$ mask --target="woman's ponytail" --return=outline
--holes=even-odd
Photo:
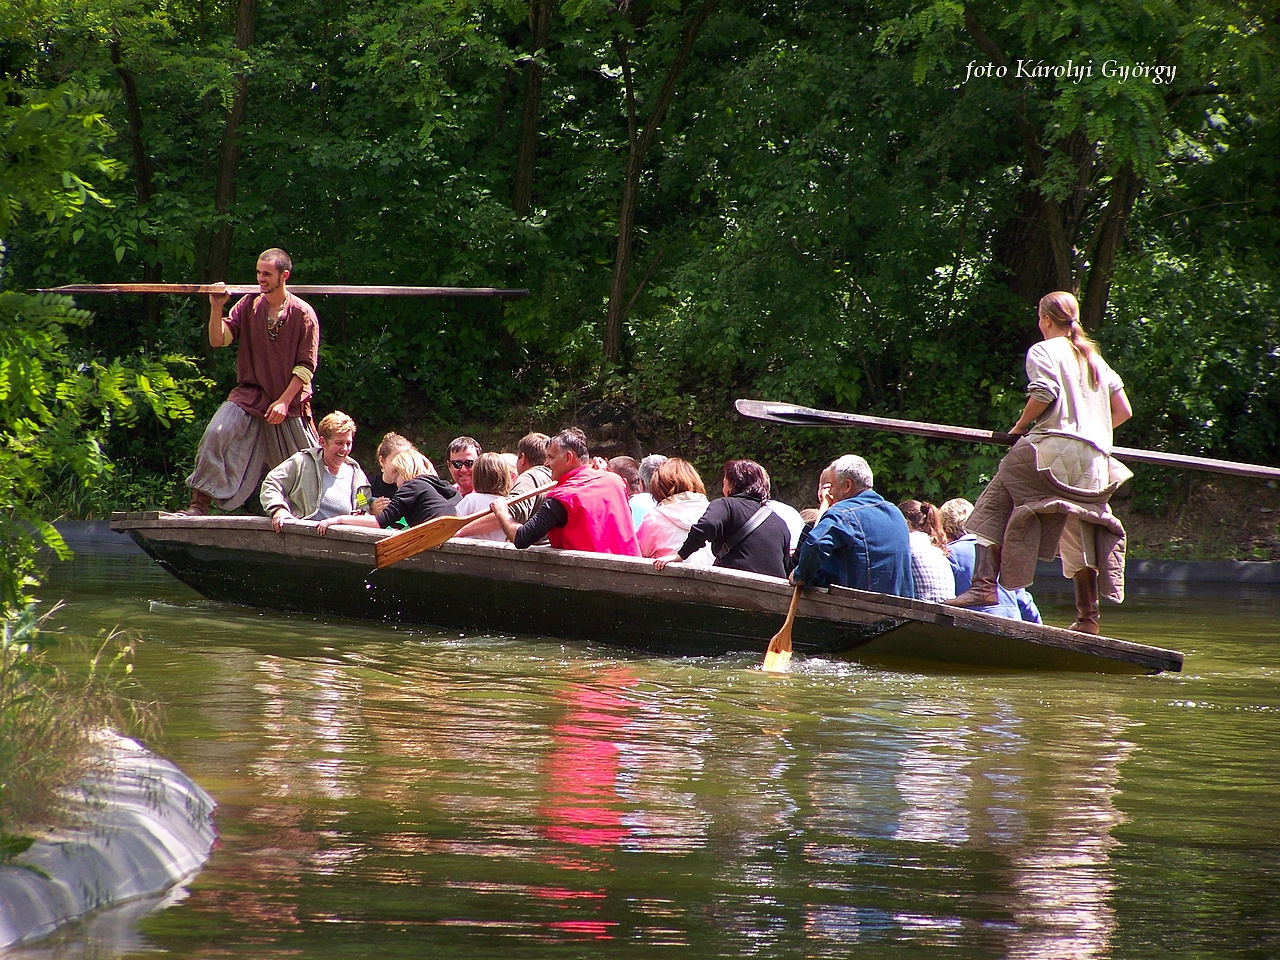
[[[1101,379],[1101,354],[1097,345],[1084,331],[1079,319],[1079,305],[1077,299],[1072,293],[1065,291],[1056,291],[1044,296],[1039,303],[1039,315],[1048,317],[1055,326],[1066,328],[1069,341],[1079,361],[1088,367],[1090,385],[1096,389]]]

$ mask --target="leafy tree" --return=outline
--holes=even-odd
[[[194,384],[180,382],[173,374],[187,364],[180,357],[111,359],[71,351],[66,329],[86,326],[92,317],[66,297],[28,294],[7,288],[3,242],[0,238],[0,547],[4,557],[0,572],[0,616],[11,617],[30,601],[36,550],[43,544],[65,557],[68,553],[57,532],[31,508],[55,472],[68,469],[84,484],[110,474],[110,465],[102,454],[103,439],[114,423],[133,423],[143,408],[163,421],[192,417],[190,398]],[[27,84],[34,47],[28,26],[53,10],[34,6],[10,10],[1,21],[10,57],[0,81],[0,233],[2,239],[24,212],[50,222],[75,221],[88,205],[103,201],[91,178],[116,176],[120,166],[103,152],[113,133],[104,116],[111,99],[105,92],[65,83],[44,89]]]
[[[960,96],[986,96],[999,89],[1010,129],[1002,142],[1018,146],[1020,202],[997,242],[997,254],[1010,273],[1009,288],[1021,299],[1032,303],[1050,288],[1080,291],[1084,326],[1092,331],[1103,322],[1119,250],[1137,197],[1175,151],[1195,142],[1200,149],[1215,150],[1213,131],[1203,126],[1204,113],[1229,98],[1250,99],[1263,92],[1262,78],[1274,73],[1274,53],[1266,42],[1267,22],[1258,8],[1226,0],[1151,4],[1125,0],[1048,7],[1030,0],[928,0],[882,26],[881,47],[915,50],[914,80],[921,84],[934,69],[949,75],[942,81]]]

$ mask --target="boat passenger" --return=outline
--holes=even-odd
[[[476,460],[483,451],[477,440],[468,436],[460,436],[451,441],[448,451],[447,462],[452,480],[461,494],[465,496],[474,490],[472,473]]]
[[[963,524],[973,510],[973,504],[965,498],[954,498],[943,503],[939,509],[940,518],[948,541],[947,559],[954,577],[956,594],[962,593],[970,588],[973,574],[977,537],[964,533]],[[1010,591],[997,583],[997,605],[971,608],[978,612],[1040,624],[1042,619],[1033,597],[1025,587]]]
[[[665,455],[659,454],[652,454],[645,457],[641,460],[638,468],[641,482],[645,490],[650,490],[653,475],[659,466],[668,459]]]
[[[722,483],[723,497],[710,503],[702,517],[694,523],[678,552],[654,559],[654,568],[661,571],[670,563],[686,561],[709,542],[716,557],[714,566],[753,572],[786,579],[790,555],[790,535],[786,522],[769,508],[770,485],[767,473],[760,464],[749,460],[730,460],[724,464]]]
[[[501,455],[492,453],[483,453],[477,460],[472,473],[474,484],[473,492],[461,498],[452,511],[460,517],[487,510],[493,501],[509,494],[512,486],[510,473]],[[506,542],[506,536],[499,527],[488,532],[471,535],[475,538]]]
[[[656,502],[641,478],[639,470],[639,462],[629,456],[619,456],[608,460],[607,469],[621,477],[627,484],[629,505],[632,512],[633,524],[637,531],[646,514],[655,506]]]
[[[262,505],[272,519],[273,528],[279,533],[285,520],[292,518],[319,520],[366,511],[369,507],[371,487],[363,471],[349,455],[357,427],[351,417],[340,411],[334,411],[322,418],[319,427],[322,442],[316,447],[295,453],[268,473],[261,486],[260,495]]]
[[[199,444],[192,473],[186,479],[192,498],[186,515],[207,516],[213,504],[226,511],[242,506],[258,487],[261,476],[294,454],[319,444],[311,418],[312,378],[317,367],[320,331],[313,307],[286,290],[293,263],[284,250],[273,248],[264,251],[257,260],[258,294],[241,297],[225,320],[221,313],[230,295],[223,290],[211,293],[207,335],[211,347],[221,348],[237,342],[236,385],[208,424]]]
[[[656,504],[645,516],[636,533],[642,555],[651,558],[676,554],[687,538],[690,527],[702,517],[709,505],[704,484],[694,466],[681,458],[664,458],[653,473],[650,483],[650,492]],[[715,557],[709,543],[691,555],[686,562],[693,566],[708,567],[713,565]]]
[[[393,431],[385,434],[380,443],[376,453],[378,465],[378,470],[375,476],[370,478],[373,501],[371,511],[376,517],[396,492],[395,485],[384,480],[385,465],[394,455],[405,449],[412,449],[413,445],[408,439]]]
[[[793,582],[810,586],[837,585],[913,598],[915,594],[912,572],[909,530],[900,510],[873,490],[873,473],[866,459],[856,455],[844,455],[830,464],[820,478],[819,500],[828,495],[832,503],[821,515],[812,529],[805,533],[796,554],[796,565],[792,575]]]
[[[592,466],[585,435],[578,428],[567,428],[551,439],[547,446],[547,466],[558,485],[547,493],[545,501],[524,524],[516,524],[504,499],[495,500],[490,506],[508,539],[519,549],[525,549],[545,536],[553,547],[632,556],[640,556],[632,522],[625,483],[616,475]]]
[[[396,525],[402,517],[411,527],[436,517],[453,515],[460,498],[456,488],[440,478],[431,462],[415,449],[407,449],[393,456],[384,468],[384,480],[397,485],[396,494],[378,516],[366,515],[346,515],[323,519],[317,530],[323,536],[333,524],[352,525],[384,529]]]
[[[784,521],[787,525],[790,536],[790,551],[794,551],[798,546],[800,538],[803,533],[805,522],[800,512],[787,503],[771,498],[769,502],[770,509]]]
[[[937,507],[926,501],[911,499],[898,504],[908,526],[911,552],[912,575],[916,599],[934,602],[941,602],[956,596],[955,578],[947,557],[947,542]]]
[[[508,470],[509,481],[513,484],[519,475],[518,456],[516,453],[506,452],[499,454]]]
[[[509,492],[509,499],[517,498],[551,482],[552,478],[550,470],[545,464],[547,444],[550,438],[542,433],[532,432],[522,437],[517,446],[517,463],[518,475]],[[463,527],[455,536],[462,537],[477,537],[502,530],[496,515],[491,513]],[[533,498],[508,504],[508,512],[516,524],[523,524],[545,500],[545,495],[540,494]]]
[[[1099,592],[1117,604],[1123,601],[1125,530],[1109,508],[1110,495],[1133,474],[1111,456],[1113,428],[1133,416],[1121,378],[1110,368],[1081,326],[1077,299],[1071,292],[1055,291],[1040,299],[1037,324],[1043,339],[1027,351],[1028,401],[1010,432],[1023,436],[1002,460],[997,473],[978,500],[964,528],[977,537],[974,577],[970,588],[950,602],[957,606],[984,606],[995,602],[997,580],[1009,589],[1028,586],[1033,580],[1036,559],[1062,558],[1064,576],[1074,581],[1077,617],[1069,629],[1097,635]]]

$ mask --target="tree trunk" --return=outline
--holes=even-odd
[[[1096,330],[1101,324],[1109,297],[1110,286],[1114,275],[1114,259],[1124,235],[1133,206],[1142,185],[1134,170],[1133,164],[1131,160],[1123,165],[1113,178],[1108,203],[1100,218],[1092,240],[1086,252],[1089,262],[1087,280],[1084,285],[1084,298],[1081,304],[1081,324],[1088,333]]]
[[[996,244],[996,259],[1010,271],[1006,283],[1016,297],[1032,305],[1052,289],[1071,291],[1081,297],[1081,323],[1088,332],[1096,329],[1103,320],[1114,270],[1114,259],[1142,184],[1129,160],[1113,173],[1109,198],[1099,215],[1088,245],[1081,250],[1078,241],[1099,198],[1095,186],[1097,145],[1080,127],[1056,142],[1056,147],[1077,173],[1076,181],[1060,200],[1049,197],[1033,183],[1044,179],[1049,155],[1029,117],[1023,91],[1006,78],[1001,81],[1017,96],[1013,104],[1026,157],[1018,212],[1013,221],[1004,225]],[[970,9],[965,10],[965,27],[977,46],[999,66],[1009,67],[1001,50],[987,35]]]
[[[141,212],[149,203],[154,192],[151,162],[144,146],[142,135],[142,117],[135,78],[130,70],[123,65],[118,40],[113,40],[110,45],[110,58],[120,79],[125,102],[130,144],[135,168],[135,195]],[[161,282],[162,270],[158,259],[157,244],[154,239],[149,241],[150,255],[144,255],[143,282]],[[158,295],[147,295],[143,297],[145,330],[155,331],[159,329],[160,304]]]
[[[232,107],[225,122],[221,155],[215,186],[215,222],[206,265],[206,280],[224,280],[228,273],[234,227],[229,217],[235,197],[235,180],[240,148],[240,131],[247,109],[248,74],[242,71],[237,77]],[[257,0],[238,0],[237,7],[235,39],[236,48],[242,52],[252,46]]]
[[[627,45],[619,36],[613,41],[622,65],[628,113],[629,147],[627,167],[620,207],[614,269],[607,312],[603,356],[608,363],[617,363],[621,352],[622,330],[629,307],[626,291],[631,260],[635,215],[638,199],[640,175],[643,169],[644,160],[673,97],[677,81],[689,63],[693,46],[700,31],[719,0],[704,0],[686,26],[680,48],[667,73],[659,93],[639,135],[631,70],[626,54]]]
[[[532,33],[530,44],[532,49],[525,67],[525,85],[521,127],[519,138],[513,194],[513,210],[520,217],[526,216],[531,206],[535,167],[540,104],[543,76],[542,66],[536,58],[546,47],[549,39],[553,5],[552,0],[529,0],[529,23]]]

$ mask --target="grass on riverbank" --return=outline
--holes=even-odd
[[[93,641],[70,638],[49,627],[49,617],[58,609],[39,616],[34,604],[0,623],[0,864],[28,847],[28,833],[63,823],[67,815],[62,800],[93,762],[92,736],[105,727],[144,736],[154,731],[158,718],[158,706],[143,699],[131,672],[136,641],[118,630],[103,634]]]

